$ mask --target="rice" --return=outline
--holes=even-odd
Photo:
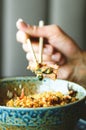
[[[76,92],[72,90],[68,92],[69,93],[65,95],[60,92],[45,92],[37,94],[30,95],[26,96],[24,94],[24,89],[23,89],[21,94],[20,96],[16,96],[12,98],[6,102],[6,106],[11,107],[16,107],[20,108],[18,107],[27,108],[33,108],[44,107],[57,106],[61,106],[74,102],[78,100],[76,97],[77,92],[76,94]]]

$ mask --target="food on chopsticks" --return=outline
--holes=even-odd
[[[47,65],[49,64],[45,64],[41,63],[43,64],[40,63],[35,65],[33,64],[34,65],[30,64],[28,64],[30,65],[26,68],[29,69],[36,74],[39,80],[41,80],[45,77],[47,77],[55,80],[57,77],[58,70],[59,66],[55,65],[50,65],[52,64]]]
[[[21,94],[20,96],[14,95],[16,96],[10,99],[6,102],[6,106],[11,107],[16,107],[20,108],[18,107],[27,108],[33,108],[44,107],[57,106],[61,106],[74,102],[78,100],[77,96],[76,98],[77,93],[76,91],[72,89],[73,90],[69,90],[67,94],[63,94],[62,92],[52,92],[54,91],[50,92],[52,91],[48,92],[44,92],[35,94],[27,95],[29,96],[24,95],[24,89],[22,89]]]
[[[52,79],[56,79],[57,78],[57,74],[59,66],[55,64],[56,65],[47,64],[43,63],[43,55],[42,57],[43,53],[42,55],[43,51],[43,39],[41,36],[39,39],[39,61],[37,60],[33,47],[30,39],[28,34],[26,34],[22,39],[23,43],[28,45],[33,56],[33,64],[31,63],[30,62],[27,68],[28,69],[35,73],[39,79],[40,80],[41,80],[45,77],[48,77]],[[39,21],[39,27],[41,27],[45,24],[44,23],[43,21]],[[22,21],[25,27],[26,26],[28,25],[20,19],[17,23],[18,24]],[[20,34],[19,35],[20,37]]]

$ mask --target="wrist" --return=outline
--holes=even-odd
[[[81,57],[78,58],[76,67],[76,71],[75,71],[77,79],[76,77],[77,80],[77,84],[78,83],[84,87],[86,88],[86,51],[82,51],[81,53]]]

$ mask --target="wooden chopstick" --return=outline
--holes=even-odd
[[[42,55],[43,51],[43,38],[41,36],[39,39],[39,63],[42,63],[43,59],[43,53]],[[41,19],[39,22],[39,27],[43,27],[44,23],[43,19],[42,21]]]
[[[27,42],[27,43],[29,46],[34,59],[34,62],[37,64],[42,63],[43,58],[42,54],[43,50],[43,38],[41,36],[39,39],[39,63],[38,63],[34,50],[30,39],[28,37]],[[39,23],[39,27],[42,27],[44,25],[44,21],[40,20]]]
[[[37,65],[38,63],[34,50],[30,39],[28,37],[27,42],[28,46],[29,46],[34,59],[34,61]]]

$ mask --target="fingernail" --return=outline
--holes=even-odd
[[[51,47],[51,46],[46,44],[44,50],[44,52],[49,54],[50,56],[53,52],[53,47]]]
[[[16,23],[16,26],[18,29],[20,22],[23,22],[23,19],[19,18]]]
[[[52,58],[51,56],[52,60],[57,61],[57,56],[53,55],[52,54]]]

